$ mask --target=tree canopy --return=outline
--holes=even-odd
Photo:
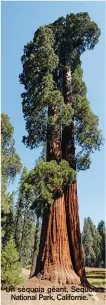
[[[62,159],[66,159],[65,154],[60,152],[64,150],[63,135],[65,129],[68,136],[67,150],[70,151],[72,144],[72,123],[74,127],[74,136],[75,148],[78,147],[78,154],[77,152],[74,159],[75,167],[71,161],[72,156],[69,152],[66,165],[66,169],[69,163],[69,171],[71,166],[73,170],[85,170],[89,168],[91,163],[91,154],[94,150],[99,149],[103,141],[101,133],[99,129],[99,121],[97,116],[93,113],[87,98],[87,91],[86,86],[83,80],[83,71],[81,67],[80,55],[87,49],[93,49],[99,40],[100,30],[97,25],[97,24],[92,21],[87,13],[79,13],[77,14],[70,14],[65,17],[67,18],[60,18],[53,23],[39,28],[34,34],[33,40],[24,46],[24,54],[21,59],[23,70],[19,77],[21,82],[24,86],[24,91],[22,94],[22,108],[26,124],[27,136],[23,136],[23,141],[26,146],[32,149],[40,145],[46,144],[46,156],[52,149],[52,159],[53,159],[61,163],[54,166],[56,172],[56,166],[57,168],[58,175],[61,175],[61,165]],[[38,186],[43,189],[45,188],[44,194],[44,201],[49,202],[47,199],[48,195],[51,203],[50,194],[51,190],[53,196],[54,184],[48,183],[44,188],[44,180],[42,186],[40,180],[40,173],[38,172],[37,180],[39,180],[36,191],[38,193]],[[54,173],[51,158],[46,157],[46,161],[50,161],[50,164],[39,163],[39,168],[45,166],[45,175],[49,175],[46,173],[47,167],[51,166]],[[63,183],[61,183],[58,176],[56,183],[61,187]],[[65,183],[68,187],[67,177]],[[39,188],[39,193],[42,198],[41,191]],[[36,173],[38,169],[38,165],[37,164]],[[55,153],[53,156],[53,150],[54,149]],[[49,142],[49,150],[47,146]]]
[[[92,21],[87,13],[83,13],[79,14],[71,14],[66,16],[66,18],[60,18],[55,22],[47,26],[41,27],[35,32],[33,40],[24,46],[24,54],[22,58],[23,71],[20,75],[20,82],[24,85],[25,91],[22,95],[22,102],[24,117],[26,121],[26,129],[29,135],[23,137],[23,142],[28,146],[32,148],[37,146],[46,140],[47,132],[47,123],[55,126],[57,118],[53,116],[48,117],[47,110],[49,105],[58,105],[58,119],[61,125],[70,125],[73,116],[80,122],[80,126],[77,127],[76,134],[76,138],[79,145],[84,144],[85,141],[86,146],[89,144],[89,148],[95,144],[89,142],[89,135],[94,125],[93,136],[96,131],[95,139],[98,147],[100,141],[97,126],[98,128],[98,122],[97,117],[93,115],[86,97],[86,88],[82,78],[82,70],[80,67],[80,55],[87,49],[93,49],[99,38],[100,31],[97,25]],[[71,68],[73,85],[72,93],[74,97],[74,101],[73,105],[69,105],[66,107],[63,94],[63,78],[64,70],[69,70]],[[80,130],[81,128],[81,135],[78,137]],[[83,117],[87,120],[83,122]],[[62,115],[60,115],[61,111],[62,107]],[[69,86],[70,88],[70,81]]]

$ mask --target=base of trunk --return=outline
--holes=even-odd
[[[54,202],[50,207],[50,211],[48,212],[46,211],[44,215],[41,235],[41,239],[40,244],[35,273],[35,276],[39,277],[42,279],[44,279],[63,284],[80,284],[80,280],[79,276],[75,273],[72,262],[70,254],[68,238],[67,227],[66,222],[66,218],[65,201],[64,196],[57,198]]]
[[[74,285],[80,285],[81,281],[80,283],[80,278],[76,275],[73,269],[67,267],[67,265],[65,268],[65,263],[63,267],[62,265],[56,266],[51,266],[46,269],[47,270],[38,274],[37,273],[37,277],[43,280],[48,280],[54,283],[57,283],[63,285],[69,284]]]

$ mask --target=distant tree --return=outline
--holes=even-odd
[[[9,238],[12,232],[13,226],[13,220],[14,214],[13,216],[13,211],[14,193],[10,194],[7,192],[7,188],[9,184],[9,183],[13,181],[17,173],[19,173],[21,169],[21,160],[15,149],[15,142],[13,137],[14,129],[11,123],[10,124],[10,119],[8,115],[2,113],[1,116],[1,185],[2,183],[1,190],[1,214],[2,234],[2,245],[4,245]]]
[[[16,207],[15,226],[15,240],[17,247],[19,255],[20,263],[21,261],[22,266],[26,266],[27,264],[31,263],[32,253],[34,245],[34,241],[35,225],[34,226],[35,215],[34,211],[31,208],[33,197],[33,188],[31,189],[32,188],[29,189],[30,186],[26,183],[25,184],[25,180],[28,174],[28,170],[24,166],[20,181],[19,186],[19,193],[17,202]]]
[[[10,236],[14,234],[14,197],[15,199],[14,191],[12,194],[6,193],[5,199],[6,205],[5,214],[3,214],[4,216],[2,219],[3,230],[2,233],[4,233],[2,236],[3,245],[9,240]]]
[[[32,255],[32,264],[31,268],[30,277],[32,277],[34,275],[36,266],[37,257],[39,250],[40,239],[41,231],[40,218],[37,217],[36,222],[35,232],[34,241],[34,247]]]
[[[101,220],[98,225],[98,228],[97,228],[101,237],[101,241],[100,245],[101,249],[101,260],[102,266],[105,266],[106,264],[106,231],[105,222],[102,220]]]
[[[31,216],[31,214],[28,218],[30,219],[25,220],[25,221],[22,234],[22,238],[20,248],[20,261],[22,266],[24,267],[30,264],[31,264],[32,260],[32,257],[34,245],[34,237],[36,228],[35,228],[33,220]]]
[[[85,217],[84,222],[83,231],[82,235],[82,239],[84,251],[85,265],[88,266],[92,266],[94,263],[96,259],[96,257],[95,253],[93,249],[93,238],[90,226],[89,219],[89,218],[86,219]]]
[[[95,259],[94,263],[92,264],[96,267],[97,266],[100,266],[101,260],[101,237],[97,229],[97,228],[90,218],[91,217],[88,217],[88,221],[90,226],[91,233],[93,238],[93,249],[95,253],[96,258]]]
[[[20,275],[21,271],[18,254],[13,237],[11,237],[9,241],[8,240],[4,247],[1,254],[1,278],[3,286],[3,287],[13,285],[11,286],[15,286],[20,283],[22,279]]]
[[[95,225],[90,218],[90,217],[84,219],[84,223],[82,235],[82,239],[84,251],[85,262],[86,266],[92,267],[92,266],[96,267],[101,266],[102,255],[101,254],[101,250],[103,246],[102,243],[102,239],[98,229],[97,229]]]

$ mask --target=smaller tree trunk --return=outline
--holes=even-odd
[[[24,221],[22,229],[21,242],[20,243],[19,256],[19,261],[21,261],[21,259],[22,247],[24,234],[25,222],[25,214],[24,217]]]
[[[40,230],[41,232],[39,225],[39,218],[37,218],[36,225],[35,234],[34,249],[32,257],[32,263],[30,275],[30,278],[33,277],[35,272],[36,266],[37,257],[39,248],[40,238],[40,232],[41,234]]]

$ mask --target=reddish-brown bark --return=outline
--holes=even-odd
[[[41,237],[39,252],[38,258],[35,275],[39,276],[43,279],[47,279],[53,281],[63,284],[77,284],[81,283],[79,278],[75,273],[71,260],[69,247],[67,229],[66,220],[65,203],[64,196],[61,197],[56,199],[54,203],[50,206],[50,211],[49,209],[47,213],[46,211],[45,213],[43,221]]]
[[[81,282],[83,286],[87,286],[91,289],[95,287],[90,284],[87,279],[84,265],[84,261],[82,248],[81,241],[80,226],[79,215],[78,206],[77,185],[77,181],[74,181],[70,187],[68,189],[65,196],[66,200],[66,212],[67,226],[69,243],[70,253],[74,270],[79,277]],[[74,117],[73,117],[71,125],[63,128],[62,135],[62,158],[69,161],[70,166],[75,170],[76,170],[75,149],[74,128]],[[69,71],[68,73],[64,73],[63,81],[64,83],[64,91],[63,89],[64,99],[65,103],[73,103],[72,95],[71,80],[71,72]],[[99,286],[98,291],[103,292],[104,288],[100,287]],[[70,91],[68,91],[69,85],[70,82]]]
[[[37,260],[36,268],[35,273],[36,276],[63,284],[69,283],[72,284],[79,284],[80,281],[74,270],[70,254],[68,235],[67,228],[66,220],[66,216],[65,201],[64,196],[55,199],[53,204],[44,211],[42,227],[40,243],[39,252]],[[60,127],[57,119],[57,124],[55,125],[53,130],[48,124],[47,147],[47,161],[54,159],[58,162],[61,158],[61,148],[60,131]],[[58,111],[57,106],[50,106],[48,112],[49,116],[53,115],[58,118]]]
[[[67,225],[69,242],[70,252],[74,269],[77,275],[81,278],[81,277],[85,277],[85,272],[83,254],[81,242],[80,226],[78,204],[77,187],[77,183],[75,180],[70,187],[68,189],[66,195],[66,209]],[[63,128],[62,137],[62,158],[69,161],[70,166],[75,170],[76,170],[75,150],[74,129],[74,119],[73,117],[71,125]],[[69,71],[69,72],[64,74],[64,80],[63,78],[64,84],[64,100],[66,104],[70,103],[71,105],[73,102],[72,98],[71,85],[71,72]],[[70,83],[70,91],[68,91],[68,86]]]
[[[54,200],[53,204],[44,211],[42,227],[39,251],[37,259],[36,269],[34,274],[40,278],[49,280],[63,284],[80,284],[81,281],[84,286],[90,286],[86,278],[84,264],[82,248],[81,242],[80,227],[78,207],[77,186],[76,180],[74,181],[67,191],[65,195],[59,197]],[[76,169],[75,162],[75,156],[74,133],[74,124],[73,120],[71,126],[63,129],[62,140],[62,154],[61,151],[60,128],[58,121],[58,110],[57,106],[50,106],[48,112],[48,116],[54,115],[55,119],[57,118],[56,123],[53,130],[48,124],[47,145],[47,161],[56,160],[57,162],[61,160],[61,157],[69,161],[70,162],[70,166]],[[69,91],[67,93],[67,73],[65,76],[66,85],[65,87],[64,95],[66,103],[72,102]]]
[[[69,241],[70,253],[72,260],[74,269],[78,276],[79,275],[81,277],[85,276],[85,272],[83,254],[81,240],[80,228],[79,211],[78,203],[77,188],[77,183],[75,180],[68,189],[66,193],[66,207],[67,223],[68,235]],[[68,154],[66,159],[69,160],[70,160],[71,166],[72,167],[75,169],[75,165],[74,150],[74,146],[72,149],[72,154],[70,159],[71,149],[71,147],[69,150],[67,148],[66,155],[68,150],[69,151],[69,154]],[[72,159],[73,161],[73,167],[72,164]]]
[[[70,252],[74,269],[77,275],[79,275],[79,277],[85,276],[85,272],[83,255],[81,239],[80,228],[79,214],[78,207],[77,187],[77,182],[75,180],[69,188],[67,192],[66,199],[66,208],[67,220],[68,236],[69,240]]]
[[[80,277],[85,276],[85,272],[83,254],[81,240],[80,228],[79,211],[78,203],[77,188],[77,181],[74,181],[70,187],[68,189],[66,195],[66,206],[67,224],[69,241],[70,253],[72,259],[73,265],[75,271]],[[68,127],[64,130],[62,143],[63,145],[63,151],[62,149],[63,154],[63,158],[69,161],[71,167],[76,171],[75,156],[74,133],[74,124],[72,123],[70,127]]]

